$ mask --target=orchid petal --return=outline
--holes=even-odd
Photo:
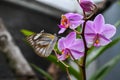
[[[65,38],[62,38],[58,40],[58,48],[61,52],[65,47],[65,46],[64,42]]]
[[[84,56],[84,54],[85,53],[74,50],[71,49],[70,52],[71,50],[71,56],[72,54],[71,58],[74,59],[79,59],[79,58]]]
[[[81,24],[85,21],[80,20],[82,21],[73,21],[69,22],[72,23],[70,25],[70,29],[76,29],[79,25],[80,27],[80,23]]]
[[[79,21],[83,19],[83,16],[79,14],[75,13],[74,14],[70,14],[72,15],[68,17],[68,18],[70,22],[73,21]]]
[[[67,59],[66,54],[61,54],[63,55],[57,55],[58,59],[61,60],[61,61],[66,59],[66,57]]]
[[[94,20],[94,28],[97,33],[101,33],[101,32],[103,29],[104,24],[105,24],[104,18],[101,13],[100,15],[99,13],[99,16],[98,14]]]
[[[100,42],[99,44],[102,46],[104,46],[110,43],[111,41],[112,40],[108,39],[105,37],[101,35],[100,36],[100,40],[99,38]]]
[[[74,50],[81,52],[85,51],[84,50],[84,46],[83,41],[84,40],[76,39],[73,44],[68,48]]]
[[[106,38],[110,38],[114,36],[116,32],[116,30],[115,26],[109,24],[105,24],[104,29],[102,33]]]
[[[61,28],[59,32],[58,31],[59,34],[63,33],[66,29],[67,28]]]
[[[71,44],[72,46],[72,44],[76,38],[76,33],[74,32],[72,32],[68,34],[65,39],[64,42],[66,44],[65,47],[68,48]]]
[[[95,33],[94,25],[92,24],[95,24],[91,21],[87,21],[85,29],[85,33]]]
[[[85,38],[87,42],[88,46],[89,47],[93,45],[96,35],[97,34],[91,33],[87,33],[86,35],[85,33]]]
[[[61,28],[66,28],[62,25],[58,25],[60,29]]]
[[[83,19],[83,16],[79,14],[75,13],[74,14],[70,14],[72,15],[68,17],[68,19],[70,23],[70,28],[73,29],[77,28],[78,26],[84,22],[85,21],[81,19]]]

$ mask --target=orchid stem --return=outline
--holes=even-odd
[[[88,49],[85,37],[85,33],[84,35],[85,31],[85,28],[87,20],[86,18],[85,20],[85,21],[83,25],[83,28],[81,36],[82,36],[84,45],[85,47],[85,51],[82,64],[83,66],[81,68],[82,72],[81,70],[82,74],[82,80],[86,80],[86,61],[87,53]],[[83,11],[84,17],[85,19],[86,17],[85,11]]]

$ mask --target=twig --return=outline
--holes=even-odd
[[[68,77],[69,80],[72,80],[69,73],[68,67],[66,67],[66,70]]]
[[[69,80],[72,80],[70,76],[68,68],[70,67],[62,61],[60,59],[59,62],[61,62],[66,68],[66,70],[68,77]],[[55,49],[52,51],[54,51],[56,56],[57,56],[57,53]]]

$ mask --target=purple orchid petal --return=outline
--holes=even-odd
[[[68,18],[70,22],[75,21],[79,21],[83,19],[83,16],[79,14],[75,13],[74,14],[70,14],[72,15],[68,17]]]
[[[94,33],[86,33],[85,36],[86,42],[87,40],[88,47],[92,46],[95,40],[96,34]]]
[[[67,28],[61,28],[59,32],[57,33],[59,34],[63,33],[66,29]]]
[[[66,28],[62,25],[58,25],[60,29],[61,28]]]
[[[65,38],[60,38],[62,39],[59,39],[58,44],[58,48],[61,52],[64,48],[65,50],[65,46],[64,42]]]
[[[85,33],[95,33],[94,24],[92,21],[87,21],[85,29]]]
[[[65,13],[67,14],[64,14],[68,19],[69,17],[74,15],[76,13]]]
[[[104,24],[105,24],[104,18],[101,13],[100,15],[99,13],[99,16],[98,14],[94,20],[94,28],[96,32],[97,33],[101,33],[101,31],[103,31]]]
[[[74,50],[71,49],[70,52],[71,50],[71,57],[74,61],[75,58],[75,60],[80,58],[81,57],[85,56],[84,55],[84,54],[85,53]]]
[[[65,47],[67,48],[71,45],[72,45],[74,41],[76,38],[76,33],[74,32],[72,32],[68,34],[65,39],[64,42],[66,44]]]
[[[108,39],[105,37],[101,35],[100,36],[99,40],[100,38],[100,45],[103,46],[104,46],[110,43],[111,41],[112,40]]]
[[[57,58],[62,61],[63,59],[64,61],[67,57],[66,56],[66,54],[63,54],[61,55],[57,55]]]
[[[83,44],[84,46],[83,40],[80,39],[76,39],[74,42],[69,48],[71,51],[71,49],[79,52],[83,52],[84,50],[84,48]]]
[[[104,27],[104,31],[103,29],[102,33],[106,38],[110,38],[114,36],[116,32],[116,30],[115,26],[109,24],[105,24]]]
[[[80,20],[82,21],[73,21],[69,22],[72,23],[70,25],[70,29],[76,29],[79,25],[83,23],[85,21]]]
[[[74,14],[72,13],[67,14],[70,16],[67,16],[70,23],[70,28],[73,29],[77,28],[78,26],[84,22],[85,21],[81,19],[83,19],[83,16],[79,14],[75,13]]]

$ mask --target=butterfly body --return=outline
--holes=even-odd
[[[42,57],[48,57],[52,51],[54,47],[56,42],[57,42],[57,38],[56,35],[53,35],[49,33],[39,32],[41,33],[34,34],[27,37],[27,40],[33,48],[37,55],[41,56]]]

